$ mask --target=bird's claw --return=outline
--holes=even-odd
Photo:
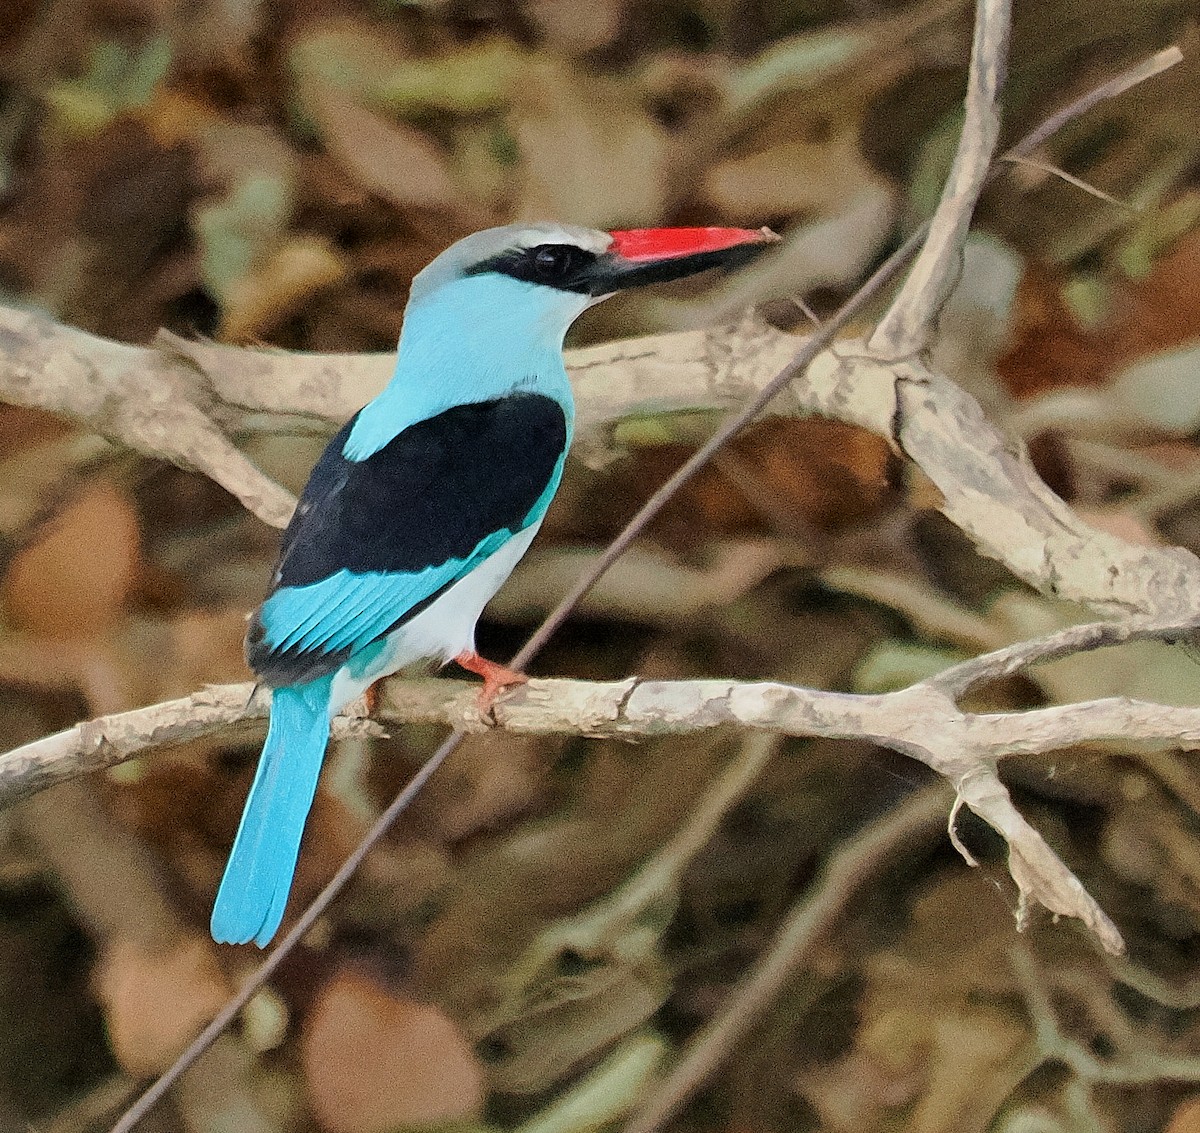
[[[529,679],[527,675],[486,659],[473,651],[464,651],[455,657],[455,661],[463,668],[482,677],[484,682],[477,701],[480,713],[485,717],[490,716],[496,699],[504,689],[510,686],[527,683]]]

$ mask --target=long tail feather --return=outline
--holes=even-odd
[[[302,834],[315,793],[329,734],[330,678],[277,689],[273,693],[269,728],[260,760],[214,906],[211,921],[212,937],[220,943],[244,943],[252,939],[261,947],[266,947],[281,923],[296,866]]]

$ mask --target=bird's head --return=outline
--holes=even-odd
[[[496,227],[467,236],[436,257],[412,282],[393,379],[384,393],[362,411],[343,449],[349,459],[363,459],[388,442],[401,429],[455,405],[492,400],[519,390],[540,392],[559,399],[571,416],[571,392],[562,357],[562,341],[569,326],[586,308],[627,287],[674,280],[712,268],[737,266],[779,239],[767,229],[669,228],[604,231],[554,224]]]
[[[480,302],[499,307],[507,318],[519,318],[524,311],[561,336],[584,309],[626,288],[675,280],[717,267],[730,268],[746,262],[780,238],[767,229],[753,230],[717,227],[628,229],[609,232],[559,224],[528,224],[493,228],[467,236],[442,253],[414,278],[410,295],[410,310],[452,294],[463,312],[476,310]],[[476,299],[470,306],[463,300]]]

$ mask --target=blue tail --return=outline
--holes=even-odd
[[[273,690],[268,735],[212,912],[211,933],[218,943],[245,943],[252,939],[261,947],[266,946],[281,924],[297,861],[302,834],[314,796],[329,735],[330,677],[307,683]]]

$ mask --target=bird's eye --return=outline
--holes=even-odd
[[[531,250],[530,257],[538,278],[548,281],[561,279],[569,274],[580,258],[580,250],[570,245],[541,245]]]

